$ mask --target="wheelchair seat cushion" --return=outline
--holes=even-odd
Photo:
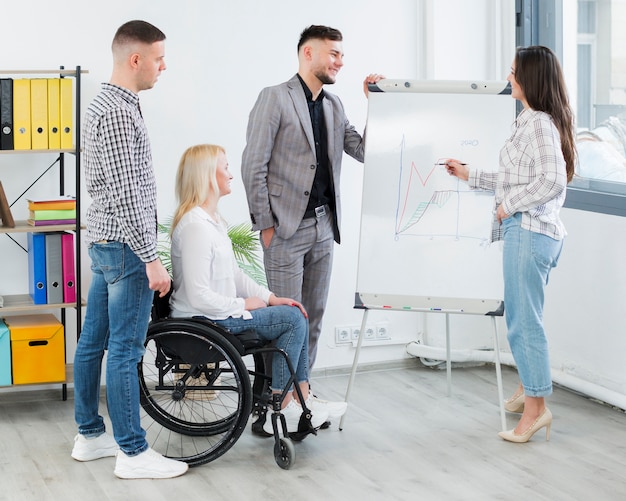
[[[267,342],[258,336],[257,332],[253,329],[246,330],[235,334],[231,332],[209,319],[203,316],[195,316],[191,319],[205,324],[222,333],[237,349],[241,355],[244,355],[255,349],[263,347]]]
[[[263,347],[267,342],[258,336],[257,331],[250,329],[234,335],[242,344],[246,352]]]

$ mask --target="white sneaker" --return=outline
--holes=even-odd
[[[114,438],[105,432],[98,436],[88,437],[79,433],[75,437],[75,441],[71,455],[72,458],[78,461],[89,461],[107,457],[114,457],[118,451],[119,447]]]
[[[114,473],[117,477],[124,479],[154,479],[173,478],[184,474],[188,469],[188,464],[183,462],[167,458],[158,453],[149,447],[146,451],[134,456],[127,456],[121,449],[118,453]]]
[[[300,418],[303,412],[302,406],[293,399],[281,411],[285,418],[288,432],[290,433],[298,431],[298,426]],[[328,418],[328,413],[321,409],[314,411],[313,409],[309,408],[311,412],[311,423],[314,428],[319,428]],[[263,430],[268,434],[273,435],[272,421],[271,418],[272,411],[269,409],[266,415],[266,420],[263,426]],[[282,433],[282,428],[279,423],[279,433]]]
[[[325,411],[331,419],[338,419],[345,414],[347,407],[347,402],[336,402],[324,400],[317,397],[310,393],[306,401],[306,406],[314,413],[323,412]]]

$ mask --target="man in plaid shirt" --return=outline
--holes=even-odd
[[[111,81],[102,85],[102,89],[87,109],[84,126],[84,157],[87,189],[93,201],[87,212],[87,245],[92,264],[92,277],[84,325],[79,339],[74,362],[75,390],[75,416],[79,432],[75,439],[72,457],[81,462],[117,455],[114,473],[121,478],[167,478],[179,476],[187,470],[187,464],[163,457],[149,447],[140,423],[137,365],[142,358],[154,290],[164,295],[170,290],[170,277],[157,256],[156,185],[148,136],[139,105],[138,92],[152,88],[166,66],[164,60],[164,33],[145,21],[130,21],[119,28],[112,42],[114,65]],[[108,411],[113,427],[114,438],[106,433],[103,419],[98,410],[102,359],[107,349],[106,383]]]

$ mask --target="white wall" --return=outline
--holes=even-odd
[[[626,348],[625,323],[624,318],[626,291],[626,261],[623,256],[626,245],[626,218],[569,209],[564,209],[561,214],[568,232],[558,267],[553,271],[546,291],[545,324],[550,344],[554,379],[583,392],[595,391],[584,383],[598,385],[600,393],[597,397],[626,409],[626,374],[624,359]]]
[[[110,42],[117,27],[127,20],[138,18],[152,22],[166,33],[166,69],[155,88],[140,94],[143,113],[150,133],[159,192],[159,214],[163,218],[173,213],[175,205],[173,187],[178,160],[186,147],[199,142],[214,142],[226,147],[234,176],[233,194],[222,201],[221,210],[232,224],[250,220],[239,173],[248,115],[261,88],[289,79],[297,70],[296,47],[300,32],[309,24],[325,24],[339,28],[344,34],[345,65],[331,91],[341,96],[350,119],[361,132],[365,124],[367,103],[362,91],[362,81],[366,74],[375,72],[415,79],[417,54],[417,4],[411,0],[391,0],[385,4],[385,15],[393,15],[394,23],[382,23],[379,3],[372,0],[361,1],[358,5],[322,0],[312,8],[308,3],[285,0],[219,2],[215,1],[111,0],[102,9],[78,0],[61,0],[55,3],[37,1],[8,4],[2,8],[3,37],[14,42],[14,51],[2,50],[0,66],[7,69],[53,69],[62,64],[69,68],[79,64],[90,73],[83,76],[83,110],[99,90],[101,82],[108,81],[111,70]],[[344,202],[343,245],[338,248],[326,329],[332,330],[335,324],[351,321],[355,280],[362,165],[346,157],[341,189]],[[52,160],[45,155],[3,155],[0,159],[0,177],[11,200],[25,189],[33,176]],[[0,282],[0,294],[24,292],[26,267],[19,258],[24,252],[8,242],[2,248],[3,258],[18,264],[3,272]],[[29,195],[49,193],[56,185],[52,172]],[[320,355],[320,365],[348,364],[351,356],[337,362],[332,351]],[[25,218],[26,204],[21,202],[12,209],[16,218]],[[68,360],[73,359],[73,334],[70,321],[68,332]],[[87,260],[82,271],[85,296],[90,277]]]
[[[320,0],[314,4],[291,0],[236,0],[229,2],[210,0],[111,0],[101,7],[79,0],[60,0],[53,3],[35,0],[9,3],[1,8],[3,40],[10,40],[12,49],[0,53],[0,67],[7,69],[41,69],[80,65],[90,73],[83,77],[83,108],[92,99],[111,72],[110,41],[118,25],[137,17],[152,22],[166,32],[166,62],[168,67],[154,89],[141,94],[142,108],[150,132],[159,187],[159,213],[163,218],[174,211],[173,182],[179,156],[187,146],[199,142],[216,142],[226,147],[234,177],[233,194],[222,201],[221,209],[232,224],[248,220],[248,212],[239,173],[248,114],[261,88],[287,79],[297,71],[296,44],[300,31],[311,23],[328,24],[344,31],[345,64],[332,91],[340,96],[353,123],[362,131],[368,107],[361,90],[362,78],[372,70],[393,78],[472,79],[500,80],[506,77],[514,53],[513,0],[403,0],[343,2]],[[620,355],[626,350],[620,330],[626,272],[620,251],[626,246],[626,219],[564,210],[564,219],[570,233],[560,265],[553,274],[546,303],[546,323],[551,341],[553,365],[623,393],[626,379]],[[342,244],[336,247],[335,264],[317,369],[344,366],[351,364],[354,349],[334,344],[334,327],[340,325],[360,325],[362,313],[353,309],[361,200],[362,172],[360,164],[345,157],[341,188],[344,214]],[[406,357],[404,343],[416,339],[443,347],[444,320],[443,316],[371,312],[371,323],[387,322],[392,336],[399,344],[363,349],[361,362],[396,360]],[[24,189],[47,156],[4,155],[0,157],[0,177],[11,199]],[[490,323],[478,317],[452,318],[454,348],[481,348],[490,345]],[[2,267],[0,293],[25,292],[25,266]],[[24,252],[4,241],[1,250],[3,262],[20,263]],[[71,322],[68,334],[68,361],[73,357]],[[85,289],[90,280],[87,261],[82,267]],[[43,181],[53,183],[52,176]]]

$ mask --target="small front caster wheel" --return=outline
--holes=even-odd
[[[274,448],[274,452],[275,460],[279,467],[283,469],[289,469],[295,461],[295,448],[292,441],[288,438],[280,438],[278,442],[275,443]]]

